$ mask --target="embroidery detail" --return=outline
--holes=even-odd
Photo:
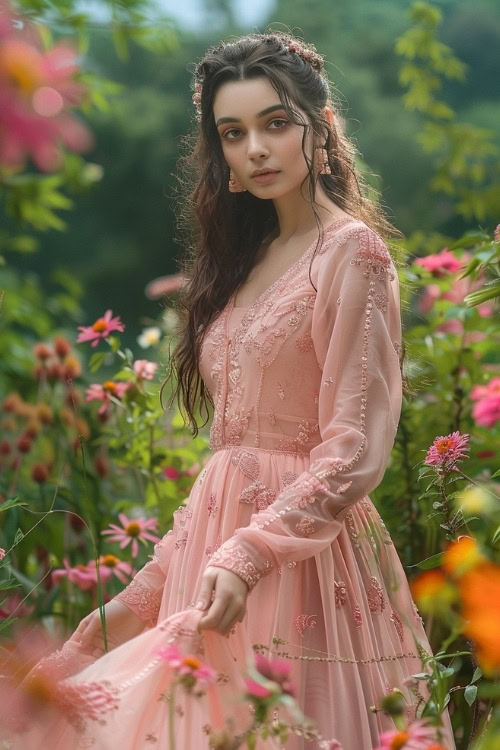
[[[293,622],[300,636],[304,638],[304,632],[305,628],[315,628],[317,624],[317,615],[300,614],[295,618]]]
[[[300,336],[295,339],[295,345],[301,352],[305,353],[313,349],[313,342],[312,338],[310,334],[305,334]]]
[[[117,594],[114,598],[121,601],[132,609],[137,616],[150,626],[155,626],[158,619],[163,590],[154,591],[142,584],[137,578],[133,578],[126,588]]]
[[[333,383],[333,378],[329,377],[328,377],[324,380],[323,385],[326,388],[331,384]]]
[[[361,546],[358,540],[360,535],[356,532],[355,527],[353,516],[350,510],[346,515],[346,522],[349,529],[349,535],[354,544],[358,549]]]
[[[376,305],[378,309],[385,313],[388,309],[388,298],[386,294],[381,291],[374,296],[374,300]]]
[[[311,648],[301,644],[300,647],[301,652],[306,651],[313,652],[317,654],[327,654],[323,656],[303,655],[302,653],[298,655],[291,655],[287,652],[276,651],[263,644],[252,644],[252,648],[256,651],[269,653],[276,657],[285,658],[293,660],[325,662],[332,663],[348,663],[365,665],[382,662],[393,662],[402,659],[414,659],[420,662],[420,656],[413,652],[377,656],[364,659],[358,659],[351,657],[345,657]],[[273,640],[273,645],[285,645],[296,646],[274,635]],[[422,653],[427,656],[431,656],[423,648]],[[389,691],[393,688],[389,687]]]
[[[342,494],[345,493],[348,488],[352,485],[352,480],[349,481],[343,484],[338,488],[337,492],[338,494]]]
[[[314,529],[314,522],[311,518],[304,517],[296,524],[295,528],[298,533],[304,536],[308,536],[313,533]]]
[[[240,576],[247,584],[250,590],[256,585],[262,575],[248,557],[241,546],[237,545],[230,548],[226,548],[222,547],[215,552],[211,559],[210,564],[228,569]],[[273,567],[271,562],[266,560],[264,564],[264,570],[269,570]]]
[[[179,539],[177,539],[174,545],[175,549],[179,549],[181,546],[185,546],[187,542],[188,538],[188,532],[184,531],[182,535]]]
[[[277,385],[277,389],[279,398],[283,400],[285,398],[285,394],[282,385],[281,387],[281,383],[278,382]]]
[[[299,475],[297,473],[290,471],[288,471],[283,474],[281,478],[283,486],[285,486],[292,483],[293,482],[297,479]]]
[[[355,605],[355,606],[353,614],[354,620],[356,627],[361,627],[362,625],[362,617],[359,605]]]
[[[228,444],[235,445],[240,445],[243,437],[248,428],[249,420],[253,407],[249,408],[251,409],[246,410],[242,408],[228,418],[225,424],[224,431],[226,438]]]
[[[276,497],[277,493],[275,490],[266,487],[263,483],[257,480],[244,489],[238,498],[239,502],[250,503],[256,502],[258,510],[262,510],[272,503]]]
[[[207,511],[209,516],[216,513],[219,509],[219,508],[216,504],[216,498],[215,494],[211,491],[207,505]]]
[[[381,586],[379,582],[373,575],[370,579],[370,588],[367,593],[370,612],[375,613],[379,611],[382,612],[385,607],[385,598]]]
[[[342,238],[342,245],[350,238],[356,236],[359,240],[359,244],[355,258],[351,259],[350,264],[359,266],[366,261],[366,267],[363,271],[364,278],[372,278],[384,280],[388,277],[392,280],[396,279],[392,269],[394,268],[392,258],[383,240],[373,231],[364,227],[355,227],[345,233]]]
[[[276,417],[274,411],[271,406],[271,409],[270,407],[268,417],[270,424],[274,426],[276,423]]]
[[[313,399],[315,404],[318,404],[319,402],[319,395],[317,391],[315,390],[314,389],[313,395]]]
[[[299,452],[304,449],[311,435],[319,431],[319,423],[303,419],[299,423],[298,428],[299,432],[296,438],[292,438],[287,436],[282,437],[277,444],[276,448],[279,450],[284,450],[296,452]]]
[[[85,731],[88,719],[106,724],[102,716],[110,711],[117,710],[119,706],[118,689],[112,686],[109,680],[101,680],[103,681],[84,682],[73,684],[67,681],[60,683],[56,689],[56,702],[64,712],[67,720],[79,732]]]
[[[260,465],[258,457],[252,451],[241,449],[232,456],[231,461],[234,466],[237,466],[244,475],[253,480],[257,479],[260,473]]]
[[[222,542],[221,535],[219,534],[214,545],[210,545],[206,548],[205,552],[208,557],[209,557],[210,559],[217,549],[221,546]]]
[[[393,346],[398,356],[399,357],[400,357],[401,349],[401,345],[400,343],[396,341],[397,342],[393,342]]]
[[[344,581],[334,581],[335,603],[336,608],[343,606],[346,602],[347,598],[347,594],[346,585]]]
[[[341,297],[340,296],[337,300],[337,305],[340,305],[342,300],[341,301]]]
[[[403,625],[400,617],[398,613],[393,610],[390,619],[393,623],[397,632],[399,638],[402,643],[404,639]]]

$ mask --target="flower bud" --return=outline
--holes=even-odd
[[[43,362],[53,356],[53,352],[46,344],[42,343],[37,343],[33,348],[33,353],[36,358]]]
[[[57,355],[60,359],[64,359],[71,351],[71,346],[66,338],[59,336],[54,339],[53,343],[54,349]]]
[[[39,484],[44,484],[48,479],[49,475],[49,471],[47,467],[43,462],[37,462],[32,466],[31,475],[32,480]]]
[[[30,437],[26,435],[22,435],[17,442],[17,449],[19,453],[27,453],[31,450],[32,444]]]

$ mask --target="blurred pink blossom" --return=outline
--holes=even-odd
[[[456,273],[467,261],[464,259],[460,260],[456,258],[454,254],[447,249],[449,248],[444,248],[437,254],[430,254],[426,256],[418,258],[414,261],[415,265],[418,265],[431,272],[433,276],[439,277],[444,276],[450,273]]]
[[[54,570],[52,573],[52,579],[54,583],[58,583],[62,578],[67,577],[68,580],[76,585],[81,591],[87,591],[97,586],[97,575],[95,561],[86,565],[79,563],[72,567],[66,557],[63,559],[64,568]],[[102,566],[100,572],[101,581],[105,582],[111,578],[112,573],[110,568]]]
[[[497,376],[492,378],[487,385],[475,385],[470,394],[471,400],[477,401],[472,410],[472,415],[477,425],[488,427],[493,427],[500,419],[500,377]]]
[[[171,466],[168,466],[163,469],[163,473],[165,477],[165,478],[170,480],[175,481],[180,477],[180,473],[175,467]]]
[[[4,548],[0,548],[0,560],[1,560],[5,557],[6,553],[5,549]]]
[[[196,656],[183,654],[174,643],[173,645],[159,647],[156,652],[177,674],[182,682],[190,689],[196,684],[201,687],[206,687],[215,683],[216,673],[211,667],[201,662]]]
[[[103,402],[102,406],[98,410],[98,415],[104,415],[108,411],[112,396],[116,398],[121,399],[126,391],[131,387],[131,382],[115,381],[110,380],[101,385],[102,384],[92,384],[87,388],[85,401],[89,402],[93,400],[99,400]]]
[[[93,144],[93,135],[84,124],[69,114],[70,108],[80,105],[87,94],[87,86],[73,79],[79,68],[76,63],[78,52],[67,42],[60,42],[47,52],[43,49],[41,37],[27,20],[16,15],[6,0],[0,0],[0,132],[0,164],[21,167],[27,155],[31,155],[35,164],[43,171],[52,171],[61,167],[62,161],[60,148],[61,142],[70,149],[79,152],[87,151]]]
[[[15,617],[22,618],[26,617],[33,613],[35,605],[29,605],[25,603],[21,603],[24,596],[22,597],[20,591],[16,591],[10,594],[0,609],[0,618],[7,618],[12,615]]]
[[[255,665],[257,670],[261,675],[277,684],[280,688],[282,692],[293,696],[295,691],[290,681],[291,666],[286,660],[278,659],[268,659],[256,652],[255,659]]]
[[[433,746],[437,750],[441,747],[436,741],[436,729],[429,724],[427,720],[416,720],[404,730],[393,729],[382,733],[379,739],[381,744],[375,750],[392,750],[396,748],[403,750],[428,750]],[[440,749],[445,750],[445,748]]]
[[[107,554],[99,557],[99,568],[101,579],[110,577],[107,571],[110,571],[111,575],[115,575],[122,583],[126,584],[130,583],[130,579],[133,575],[133,569],[130,563],[119,559],[119,558],[112,554]],[[96,562],[94,559],[88,562],[88,569],[95,572],[96,580],[97,583],[97,567]],[[103,571],[105,572],[103,577]]]
[[[107,338],[111,332],[116,330],[122,332],[125,330],[125,326],[121,321],[119,316],[112,317],[112,310],[108,308],[103,317],[94,322],[91,326],[77,326],[81,332],[76,340],[76,344],[88,341],[92,341],[91,347],[96,347],[101,339]]]
[[[145,544],[147,540],[155,542],[161,542],[160,538],[150,533],[150,530],[157,530],[157,518],[146,519],[142,518],[130,519],[123,513],[119,513],[118,517],[123,527],[120,527],[115,524],[110,524],[109,529],[102,531],[101,535],[109,535],[108,542],[120,542],[120,549],[124,548],[130,543],[132,543],[132,557],[137,557],[139,549],[138,540]]]
[[[145,289],[145,295],[150,299],[156,299],[162,296],[178,292],[186,280],[182,274],[173,274],[159,277],[148,283]]]
[[[152,380],[156,370],[159,364],[143,359],[135,360],[133,365],[133,369],[139,380]]]

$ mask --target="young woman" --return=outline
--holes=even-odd
[[[196,435],[195,411],[197,403],[213,406],[210,440],[212,455],[194,484],[186,505],[177,509],[173,527],[156,546],[153,558],[105,609],[110,652],[105,654],[98,610],[85,618],[62,650],[43,662],[63,676],[68,715],[23,733],[22,747],[77,748],[121,748],[168,747],[173,734],[181,750],[208,749],[210,731],[221,728],[229,711],[239,731],[252,722],[248,704],[234,701],[242,687],[241,676],[255,651],[290,661],[298,705],[318,730],[308,739],[292,732],[285,746],[291,750],[342,745],[345,750],[369,750],[378,744],[380,733],[395,727],[388,714],[369,710],[395,687],[405,695],[407,720],[411,722],[422,700],[412,674],[422,671],[421,657],[431,651],[399,558],[385,526],[368,495],[381,481],[394,443],[402,401],[400,298],[396,267],[384,239],[397,234],[368,197],[354,164],[354,149],[342,129],[321,58],[314,48],[283,32],[247,35],[211,48],[196,68],[194,100],[198,108],[199,131],[188,161],[198,174],[190,200],[199,230],[180,299],[186,309],[185,326],[171,361],[177,375],[177,393]],[[168,720],[168,671],[154,649],[169,642],[198,654],[218,672],[218,681],[203,700],[175,693],[175,727]],[[435,740],[449,750],[454,746],[447,715],[444,730]],[[277,747],[270,740],[259,739],[258,748]]]

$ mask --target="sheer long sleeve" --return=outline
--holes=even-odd
[[[263,575],[290,561],[300,561],[322,552],[339,534],[344,518],[350,507],[376,488],[382,480],[394,442],[401,410],[402,389],[399,353],[401,338],[400,296],[397,272],[386,245],[375,232],[364,225],[348,230],[340,243],[330,248],[319,258],[316,284],[317,294],[312,315],[311,334],[321,375],[318,411],[320,442],[310,450],[310,468],[284,489],[266,509],[252,515],[249,525],[238,529],[211,557],[209,564],[231,570],[240,576],[252,589]]]
[[[157,555],[160,546],[164,546],[166,538],[172,532],[168,532],[159,543],[155,544],[155,552],[151,560],[144,565],[137,573],[129,584],[113,598],[120,601],[149,626],[153,627],[157,623],[166,575]]]

